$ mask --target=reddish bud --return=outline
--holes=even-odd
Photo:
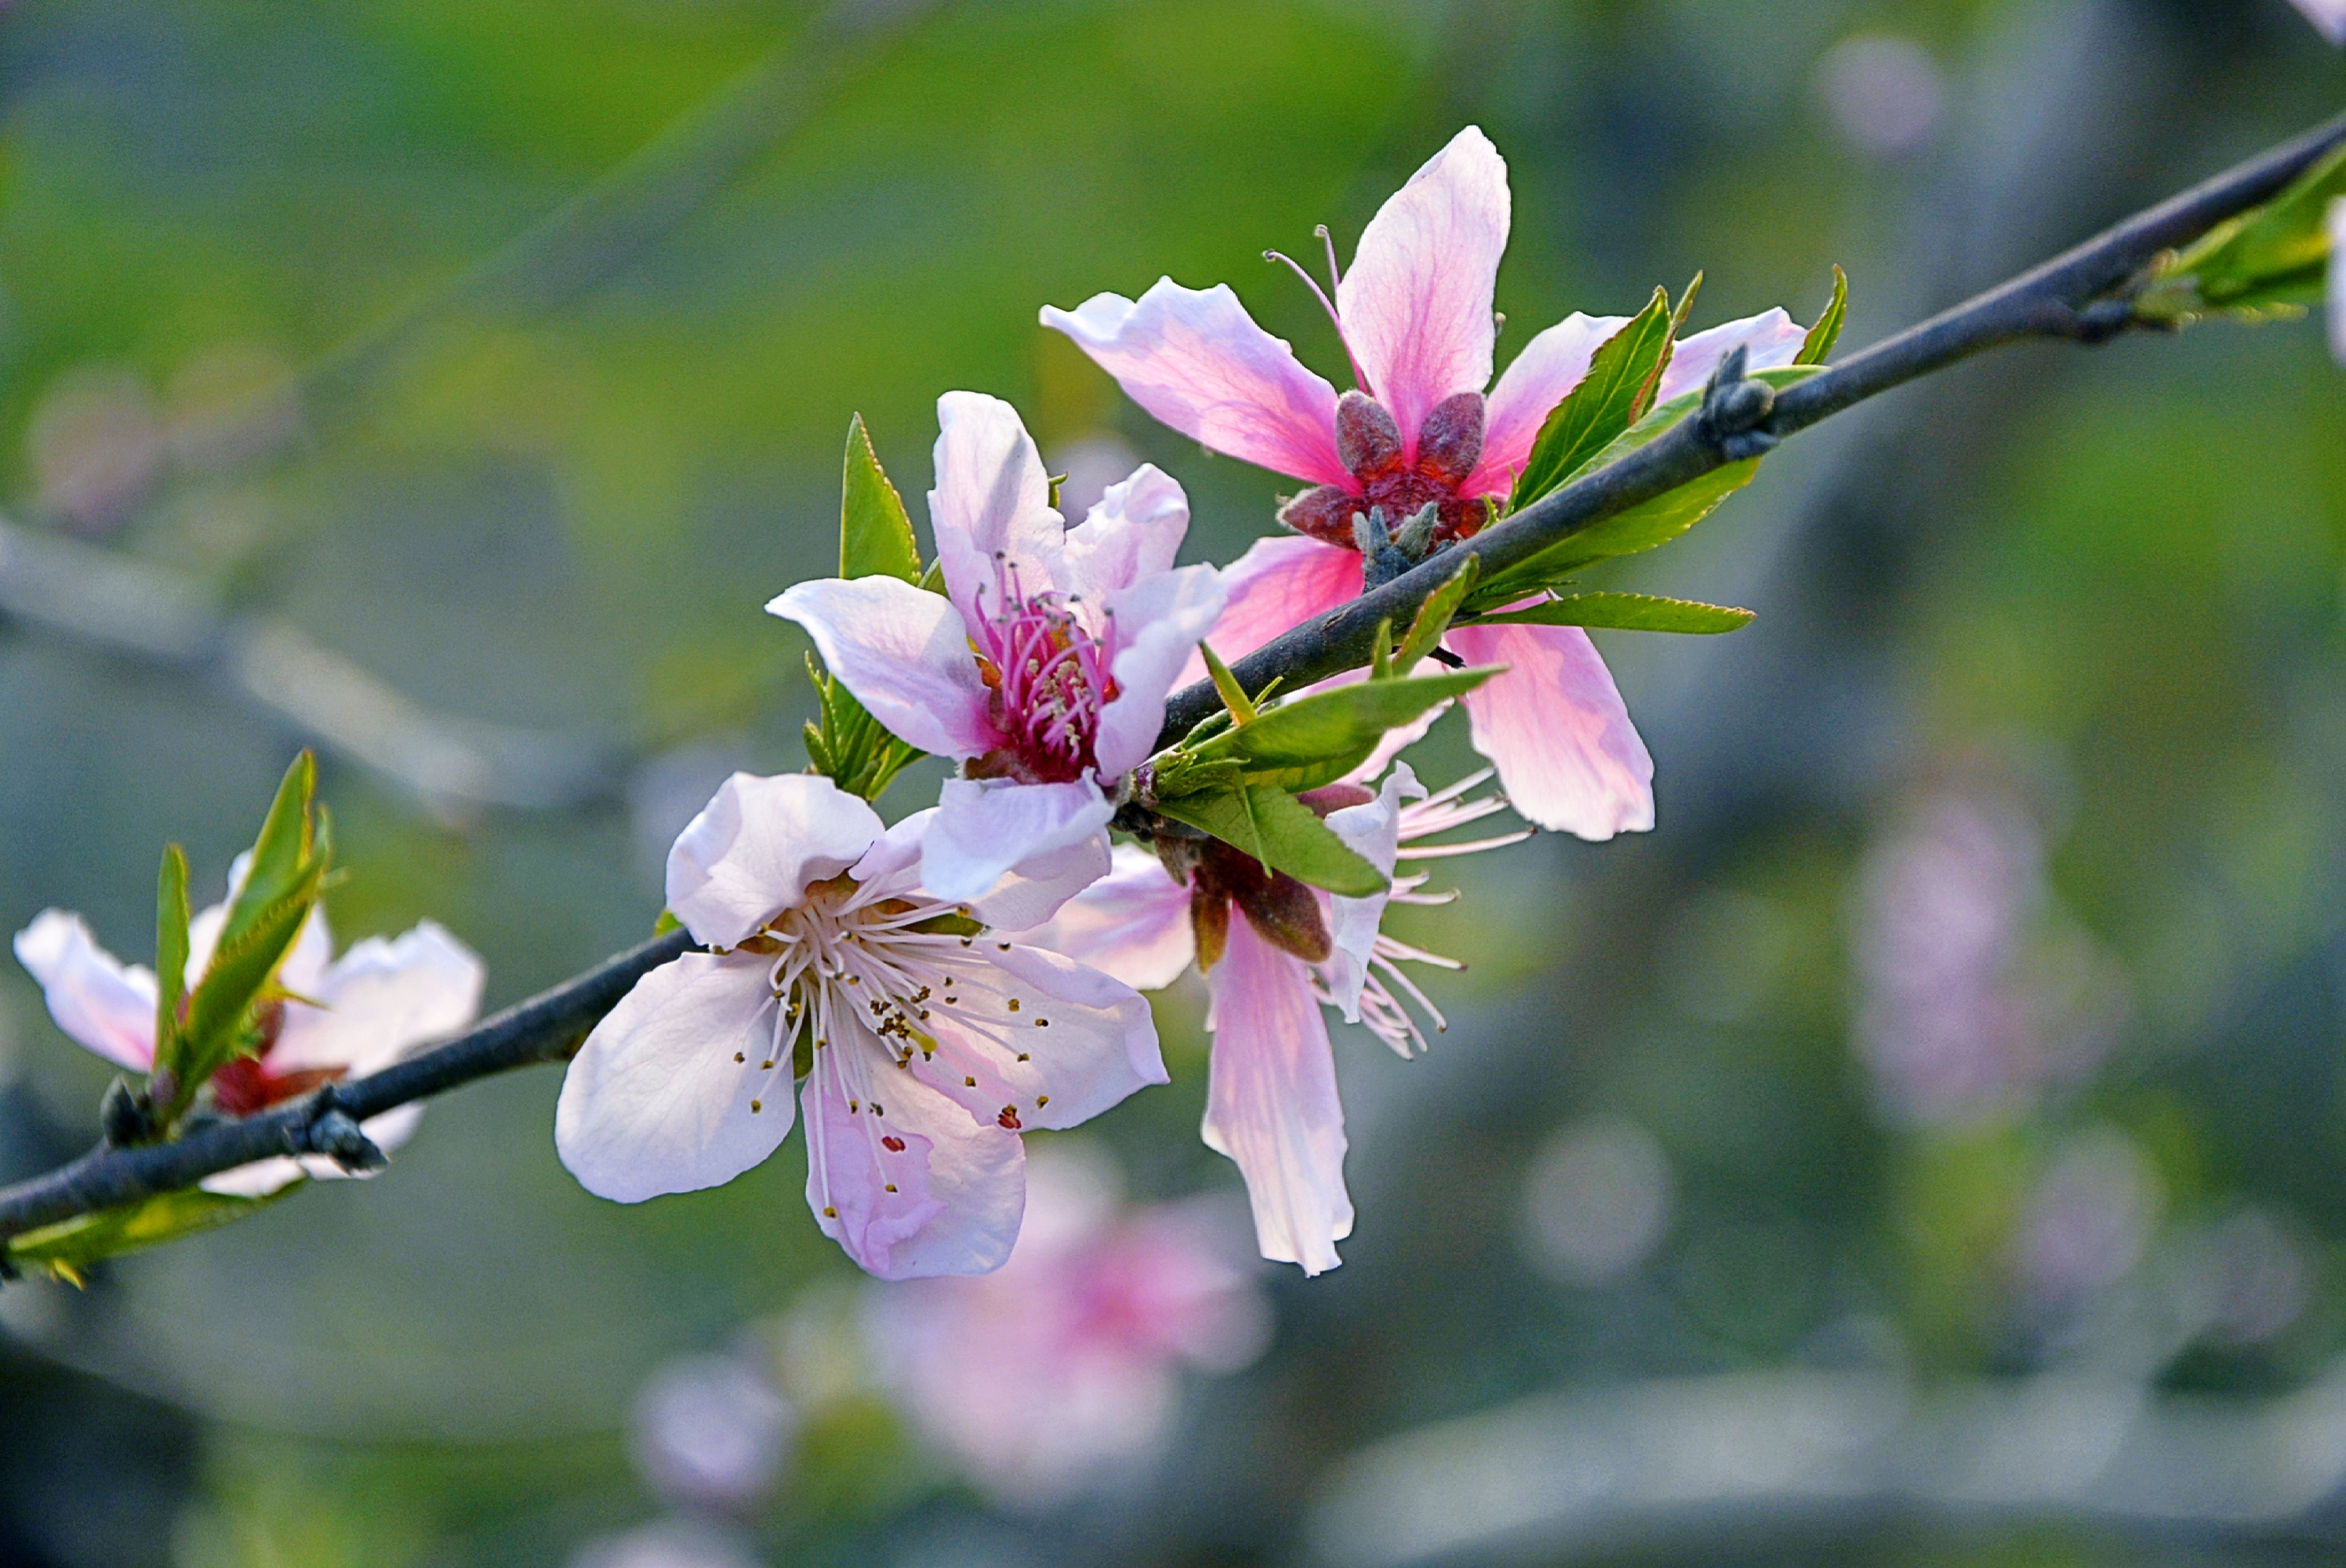
[[[1345,392],[1338,400],[1335,422],[1338,454],[1347,470],[1365,482],[1399,467],[1402,460],[1402,435],[1395,419],[1384,407],[1356,389]]]
[[[1481,456],[1484,437],[1484,399],[1479,392],[1465,392],[1443,399],[1429,412],[1421,429],[1418,444],[1418,468],[1453,488],[1464,483]]]
[[[1328,543],[1349,547],[1352,545],[1352,515],[1365,511],[1368,504],[1362,498],[1334,485],[1321,485],[1307,491],[1287,502],[1278,513],[1279,523],[1297,533]]]

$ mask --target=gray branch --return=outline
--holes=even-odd
[[[2157,257],[2272,196],[2346,137],[2344,117],[2131,219],[2058,258],[1778,394],[1763,411],[1716,386],[1703,411],[1627,459],[1557,491],[1460,546],[1482,557],[1485,575],[1521,560],[1591,524],[1694,480],[1749,449],[1754,433],[1780,440],[1862,401],[2001,343],[2038,337],[2095,342],[2124,324],[2124,313],[2096,307]],[[380,1073],[251,1117],[195,1126],[171,1143],[125,1149],[103,1145],[59,1170],[0,1191],[0,1237],[195,1185],[206,1176],[270,1156],[333,1152],[342,1115],[355,1121],[533,1062],[562,1060],[642,974],[690,949],[685,933],[674,932],[637,948],[483,1024],[464,1036]],[[1278,638],[1235,667],[1251,690],[1280,677],[1287,690],[1369,662],[1378,624],[1403,624],[1456,567],[1445,555]],[[1209,683],[1175,694],[1159,745],[1169,744],[1219,705]],[[117,601],[139,585],[127,575],[87,585],[80,611],[99,617],[122,615]],[[138,632],[165,648],[200,620],[159,614]],[[6,556],[0,554],[0,610],[8,607]]]

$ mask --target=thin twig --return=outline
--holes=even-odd
[[[1481,556],[1485,575],[1529,556],[1581,529],[1691,481],[1728,462],[1755,433],[1780,439],[1867,398],[1998,344],[2035,337],[2096,342],[2123,325],[2123,316],[2094,307],[2161,254],[2271,196],[2346,137],[2344,117],[2131,219],[2058,258],[1780,393],[1756,432],[1719,427],[1719,399],[1631,457],[1557,491],[1460,546]],[[375,1074],[250,1118],[205,1125],[169,1144],[122,1149],[101,1146],[63,1168],[0,1191],[0,1237],[195,1185],[206,1176],[262,1157],[317,1152],[319,1124],[334,1112],[358,1120],[519,1065],[563,1059],[642,974],[691,948],[683,932],[642,945],[484,1023],[459,1039]],[[1250,690],[1280,677],[1288,689],[1367,663],[1379,623],[1404,624],[1456,567],[1445,555],[1275,640],[1235,667]],[[1170,744],[1220,702],[1209,682],[1175,695],[1159,744]]]
[[[85,1214],[193,1186],[206,1177],[260,1159],[319,1152],[312,1132],[331,1111],[361,1122],[402,1105],[515,1067],[566,1059],[596,1023],[646,973],[692,948],[688,935],[679,930],[648,942],[499,1014],[458,1038],[363,1078],[329,1087],[315,1095],[243,1119],[206,1124],[168,1143],[122,1149],[102,1145],[65,1166],[0,1191],[0,1238]]]
[[[2215,225],[2269,199],[2346,138],[2344,116],[2124,221],[2073,249],[1777,394],[1761,431],[1781,440],[1865,399],[2001,344],[2030,338],[2097,343],[2125,329],[2129,312],[2108,297],[2164,252],[2188,243]],[[1260,690],[1275,677],[1289,690],[1369,663],[1378,625],[1407,626],[1427,597],[1456,571],[1458,549],[1478,555],[1484,579],[1609,517],[1693,482],[1741,454],[1698,414],[1626,458],[1559,489],[1383,585],[1277,637],[1231,667],[1246,690]],[[1157,745],[1173,745],[1221,704],[1211,682],[1200,681],[1173,695]]]

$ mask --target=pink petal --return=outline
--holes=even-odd
[[[995,1121],[1007,1111],[1023,1128],[1065,1129],[1086,1122],[1146,1086],[1168,1083],[1149,1005],[1136,989],[1061,954],[987,935],[972,945],[964,961],[947,962],[947,985],[957,1001],[950,1009],[932,1003],[922,1024],[937,1043],[934,1054],[915,1061],[909,1070],[982,1121]]]
[[[1321,967],[1330,993],[1349,1022],[1360,1022],[1360,1002],[1389,895],[1382,892],[1366,898],[1330,897],[1329,908],[1333,952]],[[1423,799],[1427,793],[1408,763],[1394,763],[1375,800],[1333,811],[1326,817],[1327,826],[1353,850],[1390,878],[1397,859],[1402,806],[1405,799]]]
[[[1125,480],[1108,488],[1083,522],[1066,531],[1064,553],[1067,590],[1088,603],[1172,569],[1190,518],[1186,494],[1177,482],[1152,465],[1143,464]]]
[[[1414,462],[1419,430],[1433,404],[1459,392],[1481,392],[1490,380],[1494,331],[1493,308],[1495,276],[1510,229],[1510,200],[1504,163],[1480,128],[1468,127],[1425,164],[1381,209],[1362,235],[1352,269],[1340,282],[1335,298],[1347,342],[1372,383],[1369,390],[1392,413],[1402,429],[1405,458]]]
[[[1341,1176],[1346,1142],[1329,1036],[1305,962],[1268,944],[1244,919],[1233,919],[1223,956],[1209,975],[1214,999],[1209,1026],[1214,1031],[1203,1141],[1239,1164],[1246,1182],[1262,1257],[1298,1264],[1311,1276],[1340,1265],[1333,1243],[1350,1234],[1354,1214]]]
[[[1656,392],[1658,404],[1700,388],[1727,353],[1739,345],[1749,346],[1747,369],[1779,368],[1791,364],[1804,343],[1808,329],[1792,321],[1784,310],[1778,308],[1749,318],[1726,323],[1681,340]]]
[[[802,774],[764,778],[736,772],[679,836],[668,857],[666,891],[668,908],[704,945],[729,949],[741,942],[775,912],[802,903],[808,883],[833,876],[855,864],[882,832],[881,820],[867,803],[841,790],[829,779]]]
[[[988,717],[987,697],[962,615],[950,600],[893,578],[877,575],[851,580],[826,578],[799,583],[767,604],[768,612],[802,625],[812,637],[827,668],[887,730],[924,751],[956,759],[979,755],[1003,743]]]
[[[153,972],[143,966],[125,966],[99,946],[80,917],[52,909],[44,911],[13,939],[15,956],[44,991],[50,1014],[67,1035],[84,1046],[122,1066],[145,1073],[153,1064],[157,991]]]
[[[770,961],[752,954],[720,956],[695,952],[652,971],[597,1024],[566,1070],[557,1105],[555,1142],[563,1163],[589,1192],[627,1203],[720,1185],[760,1163],[779,1145],[792,1123],[790,1044],[780,1028],[779,1005],[767,985]]]
[[[1164,718],[1167,696],[1195,655],[1198,643],[1222,614],[1226,595],[1213,567],[1200,565],[1153,575],[1108,595],[1106,606],[1113,624],[1117,648],[1110,667],[1118,694],[1103,706],[1096,737],[1095,754],[1100,775],[1112,779],[1138,765],[1153,752]]]
[[[948,594],[967,625],[977,626],[989,610],[1001,608],[998,574],[1015,573],[1020,588],[1029,596],[1061,587],[1064,521],[1049,504],[1049,480],[1032,440],[1014,407],[998,398],[969,392],[950,392],[938,400],[940,433],[933,451],[935,486],[928,494],[931,522]]]
[[[1480,460],[1463,490],[1468,495],[1506,494],[1529,458],[1539,431],[1551,412],[1586,375],[1595,351],[1629,322],[1627,317],[1592,317],[1578,312],[1535,336],[1501,374],[1486,403],[1484,442]]]
[[[1225,606],[1207,639],[1219,657],[1231,663],[1290,629],[1359,596],[1363,581],[1362,556],[1355,551],[1294,535],[1275,535],[1258,539],[1240,558],[1220,573]],[[1202,658],[1192,658],[1178,679],[1184,685],[1206,677]]]
[[[1329,382],[1299,363],[1289,344],[1259,328],[1226,284],[1203,291],[1183,288],[1166,277],[1135,302],[1112,293],[1098,294],[1072,312],[1048,306],[1040,312],[1043,324],[1065,333],[1118,381],[1127,394],[1156,418],[1209,447],[1280,473],[1313,482],[1358,488],[1337,455],[1334,426],[1335,392]]]
[[[1567,626],[1500,626],[1454,628],[1445,640],[1471,664],[1504,663],[1511,667],[1464,696],[1474,748],[1495,765],[1508,801],[1520,815],[1542,827],[1601,840],[1622,831],[1649,830],[1654,822],[1651,760],[1600,657],[1584,630]]]
[[[1113,870],[1061,906],[1049,922],[1016,933],[1018,943],[1054,950],[1143,991],[1162,988],[1186,970],[1195,955],[1188,891],[1173,881],[1154,854],[1132,845],[1117,845],[1114,850]]]
[[[972,903],[992,892],[1005,875],[1025,862],[1102,837],[1115,809],[1096,784],[1087,779],[1066,783],[1023,784],[1008,780],[954,779],[943,785],[938,810],[923,834],[922,884],[937,898]]]
[[[1005,931],[1023,929],[1050,919],[1065,903],[1106,875],[1111,864],[1109,843],[1105,834],[1092,834],[1078,842],[1030,858],[1011,868],[984,896],[969,903],[973,916],[985,924]]]
[[[2332,45],[2346,45],[2346,0],[2292,0],[2297,7],[2309,22]]]
[[[884,1279],[985,1273],[1001,1266],[1015,1245],[1024,1205],[1024,1151],[1020,1137],[990,1124],[984,1125],[908,1074],[889,1073],[881,1080],[887,1098],[880,1105],[844,1088],[838,1051],[819,1052],[803,1092],[809,1150],[808,1201],[819,1225],[864,1270]],[[890,1137],[904,1146],[892,1149],[882,1140]]]
[[[342,1067],[359,1076],[392,1064],[413,1047],[452,1035],[470,1024],[477,1014],[485,970],[479,957],[438,924],[427,920],[393,942],[372,937],[355,944],[305,993],[325,1005],[287,1004],[279,1038],[264,1060],[272,1073]]]

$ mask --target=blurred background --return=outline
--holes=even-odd
[[[1442,867],[1464,897],[1395,928],[1472,968],[1427,982],[1452,1027],[1414,1064],[1338,1025],[1360,1228],[1319,1280],[1251,1262],[1232,1167],[1201,1148],[1202,993],[1159,998],[1173,1083],[1037,1151],[1036,1215],[1012,1269],[976,1291],[867,1285],[807,1217],[798,1144],[724,1189],[623,1209],[581,1193],[553,1156],[551,1071],[479,1084],[439,1102],[384,1179],[309,1189],[249,1222],[58,1285],[0,1289],[0,1564],[730,1567],[765,1563],[2303,1563],[2346,1553],[2346,385],[2311,323],[1995,354],[1805,434],[1680,546],[1613,568],[1615,583],[1756,608],[1730,640],[1598,636],[1658,762],[1658,831],[1602,846],[1554,838]],[[667,841],[729,769],[799,768],[804,640],[759,606],[831,558],[842,437],[858,410],[919,520],[938,392],[976,387],[1018,402],[1076,507],[1144,456],[1189,487],[1192,559],[1227,560],[1268,527],[1277,480],[1172,437],[1035,318],[1039,304],[1219,280],[1331,376],[1342,354],[1309,294],[1260,253],[1340,239],[1464,122],[1488,128],[1514,173],[1501,360],[1566,311],[1620,311],[1704,269],[1698,327],[1781,302],[1810,321],[1843,264],[1857,347],[2338,109],[2346,66],[2282,0],[1394,1],[454,0],[15,0],[0,31],[0,921],[76,908],[125,957],[148,957],[157,854],[176,839],[213,898],[294,748],[317,745],[350,878],[331,904],[346,939],[438,918],[485,956],[497,1007],[645,935]],[[107,1074],[0,966],[0,1180],[85,1147]],[[1475,765],[1454,717],[1422,752],[1437,785]],[[934,771],[900,781],[882,809],[921,805]]]

